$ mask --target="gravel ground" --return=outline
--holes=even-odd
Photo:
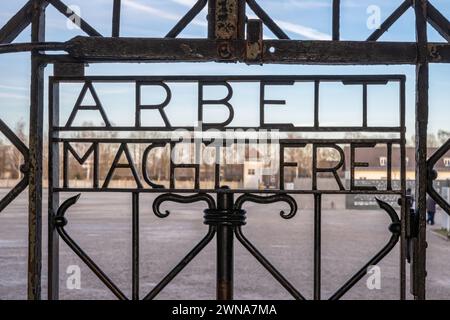
[[[68,213],[69,224],[66,228],[69,233],[126,295],[131,296],[131,194],[83,194],[79,202]],[[387,230],[390,221],[384,211],[324,210],[322,218],[322,298],[326,299],[371,258],[388,241],[390,234]],[[313,293],[313,211],[303,209],[291,220],[281,219],[278,213],[283,205],[265,205],[247,204],[248,224],[243,227],[244,232],[254,244],[296,287],[307,298],[311,298]],[[140,232],[140,293],[142,298],[206,233],[207,229],[203,222],[202,204],[181,205],[171,203],[172,214],[167,219],[160,219],[151,214],[152,194],[141,195]],[[26,299],[27,213],[27,199],[25,193],[0,215],[0,299]],[[158,299],[213,299],[215,294],[215,242],[213,242],[159,295]],[[241,245],[235,242],[235,299],[291,299],[289,295]],[[65,244],[61,242],[60,259],[60,299],[115,299],[110,292]],[[450,299],[450,243],[428,229],[429,246],[427,260],[428,275],[427,294],[429,299]],[[399,295],[399,245],[379,264],[381,268],[381,290],[369,290],[366,285],[367,276],[345,295],[343,299],[397,299]],[[81,269],[81,289],[69,290],[67,286],[67,267],[77,264]],[[46,293],[46,249],[44,249],[43,295]],[[44,248],[46,247],[46,215],[44,220]],[[443,214],[438,212],[437,221],[442,220]]]

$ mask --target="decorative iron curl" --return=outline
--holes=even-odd
[[[56,226],[61,228],[67,225],[67,219],[65,218],[65,214],[66,212],[69,208],[77,203],[81,195],[82,194],[78,194],[78,195],[71,197],[64,201],[58,209],[55,218],[55,224]]]
[[[390,218],[392,223],[389,227],[389,231],[394,234],[396,235],[400,235],[401,231],[401,223],[396,212],[394,208],[387,203],[377,198],[375,198],[380,208],[384,210],[388,214]]]
[[[298,207],[296,200],[291,196],[287,194],[278,194],[270,196],[262,196],[251,194],[242,195],[236,200],[235,205],[236,209],[242,209],[243,204],[246,202],[252,202],[262,204],[267,204],[279,202],[283,202],[287,203],[290,207],[290,211],[291,212],[287,213],[283,210],[280,211],[280,216],[284,219],[290,219],[294,217],[297,213]]]
[[[196,202],[203,201],[207,203],[209,209],[215,209],[216,207],[215,201],[213,197],[209,195],[204,193],[200,193],[188,196],[186,196],[170,193],[166,193],[168,194],[163,194],[159,196],[154,200],[152,208],[155,215],[160,218],[165,218],[169,216],[171,212],[167,209],[163,214],[160,209],[160,208],[163,203],[168,201],[172,202],[181,203],[192,203]]]

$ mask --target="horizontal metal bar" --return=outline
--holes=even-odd
[[[402,194],[401,190],[283,190],[267,189],[263,190],[255,189],[227,189],[226,191],[219,189],[172,189],[174,188],[160,189],[126,188],[112,188],[104,189],[100,188],[96,189],[90,188],[54,188],[54,192],[62,193],[63,192],[74,193],[78,192],[97,193],[130,193],[134,192],[145,193],[175,193],[182,194],[205,193],[215,194],[220,193],[230,193],[241,194],[245,193],[262,194],[307,194],[311,195],[316,194],[329,194],[344,195],[351,194],[390,195],[400,195]]]
[[[133,138],[53,138],[52,141],[55,142],[82,143],[128,143],[132,144],[149,143],[156,143],[177,142],[169,138],[165,139]],[[362,138],[358,139],[281,139],[277,141],[281,144],[303,144],[326,143],[341,144],[358,143],[362,142],[366,143],[387,144],[385,143],[400,144],[403,142],[399,139],[379,139]],[[250,143],[256,139],[240,139],[234,138],[235,141],[241,143]],[[202,141],[206,139],[197,138],[196,140]],[[269,138],[267,142],[271,142]],[[232,139],[228,139],[229,142]],[[186,142],[185,138],[184,142]]]
[[[235,82],[249,82],[272,81],[272,82],[283,81],[314,82],[314,81],[327,82],[363,83],[379,83],[389,81],[405,81],[407,76],[399,74],[379,74],[377,75],[185,75],[167,76],[163,75],[145,76],[85,76],[81,77],[65,76],[53,76],[49,78],[54,82],[67,82],[72,83],[76,82],[80,83],[88,81],[97,82],[155,82],[194,82],[203,81],[218,82],[222,81]]]
[[[348,65],[356,64],[367,65],[392,64],[417,64],[417,50],[416,43],[410,42],[376,42],[342,41],[311,41],[289,40],[263,40],[264,49],[261,64],[315,64]],[[105,38],[77,37],[68,42],[67,49],[71,57],[80,59],[86,62],[141,62],[145,61],[162,62],[223,62],[223,58],[218,54],[218,44],[215,40],[203,39],[166,39],[144,38]],[[450,63],[450,45],[441,43],[428,43],[430,62],[443,63]],[[246,40],[235,40],[227,42],[234,56],[226,62],[245,62]]]
[[[24,43],[4,44],[0,44],[0,54],[10,53],[27,52],[34,50],[49,51],[64,51],[65,47],[65,44],[60,42],[44,42],[38,43]]]
[[[70,52],[68,55],[40,55],[41,60],[46,63],[71,62],[91,63],[156,62],[224,62],[223,58],[218,53],[218,44],[215,40],[203,39],[183,39],[129,38],[77,37],[61,45],[60,51]],[[354,41],[311,41],[289,40],[264,40],[261,64],[346,65],[376,65],[417,64],[417,52],[416,43],[410,42],[376,42]],[[430,63],[450,63],[450,44],[444,43],[428,43],[428,58]],[[234,40],[227,42],[234,55],[225,62],[246,62],[246,40]],[[34,49],[33,45],[15,44],[2,52],[29,51]],[[14,49],[15,45],[19,49]]]
[[[315,126],[307,127],[300,126],[298,127],[292,127],[276,125],[272,126],[263,127],[226,127],[220,128],[226,130],[253,130],[257,131],[266,130],[278,130],[279,133],[288,132],[377,132],[396,133],[400,133],[403,131],[401,127],[355,127],[313,127]],[[182,130],[192,132],[199,129],[198,127],[144,127],[146,126],[138,127],[94,127],[90,126],[82,127],[73,126],[71,127],[54,127],[53,130],[63,132],[86,131],[124,132],[131,131],[148,131],[171,132],[175,130]]]

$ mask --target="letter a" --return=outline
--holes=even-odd
[[[375,289],[380,290],[381,288],[381,270],[379,266],[369,266],[367,270],[367,274],[370,274],[366,282],[366,285],[369,290],[373,290]]]
[[[130,152],[126,143],[122,143],[119,148],[105,180],[102,188],[108,188],[110,182],[117,167],[118,168],[123,168],[130,169],[138,188],[143,188],[141,183],[135,166],[132,158]],[[125,154],[128,163],[119,163],[122,154]]]
[[[84,85],[73,109],[66,124],[66,127],[71,127],[75,118],[79,110],[94,110],[99,111],[102,118],[104,122],[106,127],[112,127],[108,119],[98,96],[93,86],[91,81],[87,81]],[[95,102],[95,105],[82,105],[84,99],[88,90],[89,90]]]

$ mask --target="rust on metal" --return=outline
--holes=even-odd
[[[215,32],[217,39],[221,39],[225,40],[236,39],[238,36],[238,14],[239,16],[238,7],[238,0],[216,0],[216,25]]]

